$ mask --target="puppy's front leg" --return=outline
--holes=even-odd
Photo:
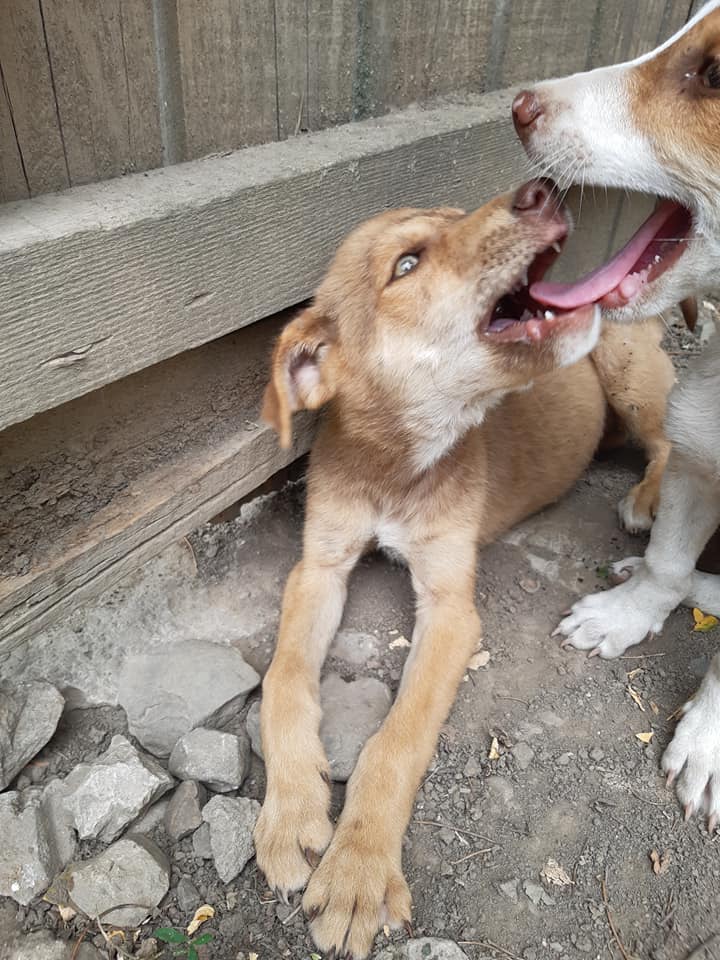
[[[361,958],[370,951],[376,931],[386,923],[396,927],[410,921],[411,896],[400,866],[402,842],[420,780],[433,754],[441,726],[450,709],[463,672],[480,639],[480,621],[473,603],[475,551],[473,543],[426,545],[419,556],[409,557],[418,594],[418,622],[397,700],[380,730],[367,742],[349,783],[346,804],[330,846],[310,881],[303,902],[318,948],[333,955]]]
[[[632,578],[611,590],[588,596],[575,603],[570,614],[562,620],[555,633],[565,636],[565,644],[608,658],[618,657],[628,648],[641,642],[649,632],[659,632],[670,612],[683,601],[691,589],[693,571],[699,555],[720,520],[720,496],[713,481],[674,449],[662,482],[660,507],[644,560],[634,566]]]
[[[327,523],[313,524],[311,517],[306,526],[304,558],[291,573],[285,591],[276,653],[264,680],[261,713],[261,733],[266,765],[267,785],[263,806],[255,831],[256,859],[270,886],[282,896],[303,887],[333,834],[328,816],[329,788],[328,764],[319,735],[321,712],[319,697],[319,673],[328,648],[340,622],[345,601],[347,577],[363,547],[362,538],[348,535],[347,526],[331,529]],[[322,513],[332,515],[332,506],[325,502]]]

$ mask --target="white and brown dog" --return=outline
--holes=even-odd
[[[327,957],[367,955],[379,927],[409,922],[411,897],[401,866],[402,841],[416,792],[469,659],[480,641],[480,621],[475,606],[476,550],[528,514],[563,495],[587,465],[603,431],[608,403],[646,448],[651,462],[645,478],[629,495],[629,510],[652,511],[668,446],[661,429],[673,374],[655,321],[631,327],[601,323],[597,306],[547,310],[530,297],[528,286],[541,281],[569,231],[568,219],[546,183],[533,182],[469,215],[449,209],[389,211],[360,226],[344,241],[311,305],[286,327],[275,348],[263,414],[289,445],[292,413],[302,408],[327,408],[310,460],[303,555],[287,582],[275,655],[263,683],[261,727],[267,774],[266,796],[255,834],[257,860],[270,885],[283,897],[308,885],[303,900],[315,941]],[[409,566],[418,604],[413,640],[395,703],[379,731],[366,743],[348,785],[344,809],[335,828],[329,819],[329,768],[319,735],[321,666],[343,613],[348,575],[362,553],[375,544],[401,552]]]
[[[570,169],[577,182],[654,193],[661,199],[656,209],[627,246],[608,263],[573,285],[539,283],[530,288],[535,299],[551,308],[576,309],[590,303],[601,304],[610,319],[623,322],[654,315],[686,297],[716,285],[720,276],[720,0],[711,0],[676,35],[654,51],[633,61],[540,84],[518,95],[512,108],[516,127],[530,157],[548,174],[558,177]],[[633,575],[617,588],[579,600],[557,628],[567,644],[612,659],[661,628],[670,611],[683,602],[720,614],[720,578],[695,571],[700,552],[720,522],[720,337],[716,337],[670,400],[666,431],[673,445],[662,487],[660,507],[644,559],[631,558],[616,565],[616,573]],[[661,763],[670,781],[674,781],[687,815],[706,814],[712,830],[720,819],[720,657],[718,653],[696,697],[689,704]]]

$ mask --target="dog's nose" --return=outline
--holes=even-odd
[[[517,190],[512,202],[512,211],[519,214],[531,214],[545,216],[550,220],[558,214],[560,206],[555,189],[555,184],[550,180],[536,179],[526,183]]]
[[[515,98],[512,105],[513,121],[518,135],[523,142],[532,130],[538,119],[543,113],[542,105],[534,90],[523,90]]]

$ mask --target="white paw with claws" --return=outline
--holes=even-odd
[[[613,565],[613,572],[625,573],[628,566],[633,574],[631,579],[608,591],[584,597],[576,603],[554,631],[553,636],[563,636],[563,646],[589,651],[589,655],[610,659],[620,656],[629,648],[640,643],[648,636],[660,632],[667,616],[680,600],[671,591],[656,584],[646,570],[642,561],[632,558]]]
[[[686,819],[695,814],[708,817],[708,830],[712,833],[720,821],[720,653],[715,659],[695,698],[685,705],[684,714],[676,730],[674,737],[662,758],[662,768],[667,776],[669,785],[674,783],[678,798],[684,809]]]

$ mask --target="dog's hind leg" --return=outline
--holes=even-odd
[[[618,507],[621,523],[631,532],[650,529],[657,509],[662,478],[670,451],[670,444],[663,429],[668,397],[674,382],[674,372],[669,358],[661,348],[662,329],[659,319],[631,325],[605,323],[598,345],[593,352],[592,358],[610,406],[632,436],[645,450],[648,462],[643,479],[629,491]]]
[[[424,542],[407,553],[418,597],[416,628],[397,699],[379,731],[366,743],[348,786],[347,800],[332,842],[309,884],[302,903],[312,922],[312,935],[324,955],[363,957],[370,951],[376,931],[386,923],[394,927],[409,923],[411,898],[401,867],[402,841],[420,781],[434,752],[440,729],[449,711],[469,659],[480,642],[480,621],[474,605],[475,547],[473,538],[463,537],[456,535]]]
[[[256,859],[270,886],[284,899],[290,891],[303,888],[333,835],[328,813],[330,794],[328,764],[319,735],[320,718],[319,681],[321,667],[341,619],[345,601],[347,577],[368,540],[368,513],[358,504],[334,504],[330,496],[309,497],[303,557],[290,574],[285,591],[276,651],[264,680],[261,708],[261,730],[267,781],[265,798],[255,832]]]

